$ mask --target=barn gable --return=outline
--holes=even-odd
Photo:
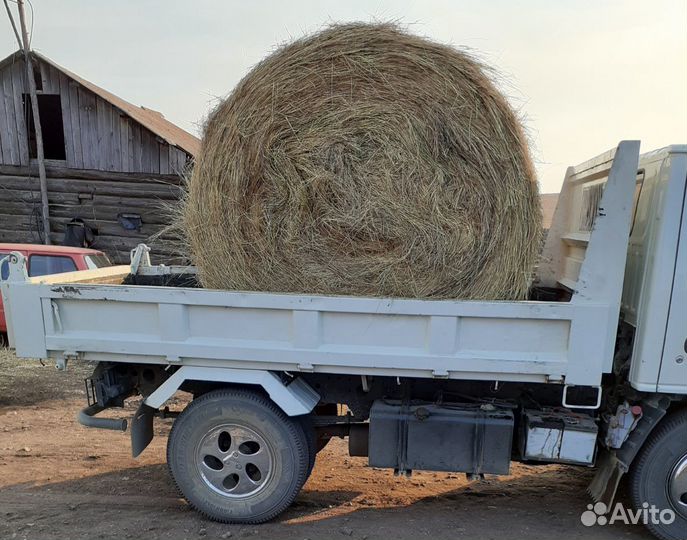
[[[63,243],[66,230],[74,220],[82,220],[94,233],[93,247],[105,251],[114,262],[127,262],[130,250],[141,242],[153,243],[155,262],[165,263],[176,262],[175,254],[163,232],[170,220],[167,208],[175,205],[182,193],[182,176],[188,169],[200,145],[199,139],[165,119],[161,113],[132,104],[65,69],[43,55],[31,52],[43,133],[52,243]],[[0,62],[0,242],[42,243],[40,196],[33,125],[23,53],[16,52]]]
[[[41,125],[45,124],[46,158],[61,161],[67,168],[138,173],[171,174],[180,172],[188,161],[198,150],[199,142],[197,138],[165,119],[159,112],[134,105],[63,68],[43,55],[33,52],[34,77],[37,85],[39,108],[45,113]],[[3,97],[0,109],[4,121],[0,129],[0,164],[28,166],[32,153],[30,111],[23,54],[19,51],[0,62],[0,81]],[[64,146],[60,153],[60,143]]]

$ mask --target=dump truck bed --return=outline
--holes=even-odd
[[[586,247],[586,255],[573,282],[568,268],[565,278],[570,286],[571,299],[565,302],[533,301],[468,301],[324,296],[209,290],[203,288],[122,284],[134,275],[156,277],[179,275],[189,269],[150,266],[140,249],[131,266],[79,272],[44,278],[27,278],[20,258],[11,260],[10,279],[2,287],[10,322],[9,337],[19,356],[57,359],[72,358],[99,361],[223,367],[282,371],[531,382],[556,382],[571,385],[599,385],[603,373],[611,370],[639,149],[638,142],[624,142],[616,149],[580,166],[577,181],[607,179]]]
[[[599,384],[593,366],[601,365],[608,322],[606,305],[578,306],[570,303],[431,301],[378,298],[335,297],[219,291],[200,289],[148,286],[65,283],[59,284],[29,284],[18,288],[12,298],[12,313],[28,310],[38,315],[14,328],[14,342],[20,357],[59,357],[67,353],[88,360],[175,364],[273,370],[425,377],[512,380],[538,382],[560,381],[564,378],[572,384]]]

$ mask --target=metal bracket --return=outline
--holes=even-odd
[[[62,371],[67,371],[68,360],[78,360],[78,353],[74,351],[64,351],[62,357],[57,358],[55,366],[57,370]]]
[[[6,281],[23,282],[28,280],[27,259],[24,255],[19,252],[15,251],[10,253],[9,258],[9,275]]]
[[[299,363],[297,367],[299,371],[306,372],[314,372],[315,370],[314,366],[312,364],[308,363]]]
[[[593,405],[581,405],[569,404],[567,401],[567,396],[568,388],[575,386],[576,385],[565,385],[563,390],[562,401],[562,406],[565,408],[590,409],[597,409],[600,407],[602,398],[602,390],[601,386],[590,386],[590,388],[597,388],[597,394],[596,403]]]
[[[139,267],[146,266],[151,266],[150,253],[150,248],[145,244],[139,244],[135,249],[131,251],[130,255],[131,259],[130,269],[131,273],[135,275],[138,271]]]

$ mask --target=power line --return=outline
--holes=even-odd
[[[23,49],[23,45],[16,25],[11,11],[8,2],[8,0],[4,0],[4,3],[7,13],[9,19],[20,49]]]

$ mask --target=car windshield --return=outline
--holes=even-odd
[[[105,254],[98,254],[94,255],[85,255],[85,261],[88,269],[94,269],[106,267],[111,266],[111,263],[108,258]]]

